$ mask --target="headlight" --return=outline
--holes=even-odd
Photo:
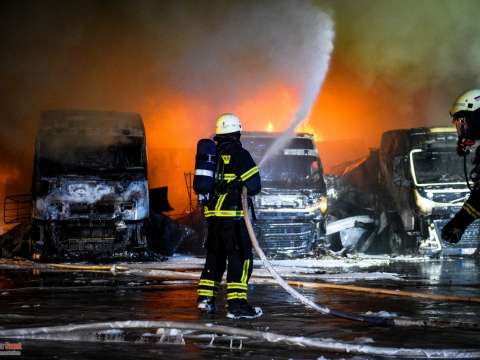
[[[425,215],[431,215],[433,208],[433,207],[437,206],[435,202],[420,195],[420,194],[416,189],[414,192],[415,200],[415,202],[420,212],[421,213]]]
[[[321,196],[319,202],[319,207],[320,211],[324,216],[327,213],[328,209],[328,200],[326,196]]]
[[[328,209],[328,204],[327,197],[322,195],[315,194],[314,197],[309,197],[309,203],[312,204],[308,206],[303,210],[306,212],[311,212],[320,211],[322,215],[325,215]]]

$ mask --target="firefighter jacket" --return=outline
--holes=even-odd
[[[469,197],[465,202],[461,210],[459,216],[463,216],[467,224],[465,227],[476,219],[480,218],[480,147],[477,147],[475,153],[473,162],[474,166],[470,173],[470,178],[474,183],[473,189]]]
[[[463,233],[468,226],[475,220],[480,218],[480,147],[477,147],[474,158],[473,164],[475,165],[470,174],[470,178],[474,183],[473,188],[468,198],[464,203],[462,207],[448,223],[442,228],[442,238],[449,242],[456,243],[460,240]],[[459,146],[457,149],[457,153],[463,156],[467,154],[464,149]],[[457,144],[462,144],[461,138]]]
[[[244,213],[242,209],[241,196],[243,186],[247,186],[247,190],[249,197],[259,193],[261,189],[261,184],[259,170],[249,152],[243,148],[239,140],[236,138],[228,136],[216,136],[217,146],[218,162],[216,174],[214,195],[211,200],[204,208],[204,213],[205,217],[239,218],[243,217]]]

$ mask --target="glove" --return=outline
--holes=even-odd
[[[466,210],[462,208],[443,228],[441,232],[441,236],[443,240],[450,243],[455,244],[459,242],[465,230],[474,220],[474,219]]]
[[[470,153],[470,147],[474,145],[475,143],[475,141],[474,140],[466,139],[459,139],[457,143],[457,147],[456,150],[458,155],[460,156],[464,156]]]
[[[449,243],[454,244],[458,243],[460,241],[465,229],[459,228],[461,227],[456,227],[455,221],[455,218],[453,218],[444,226],[441,232],[441,236],[443,240]]]

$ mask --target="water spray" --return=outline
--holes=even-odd
[[[244,211],[244,218],[249,236],[256,252],[262,261],[264,266],[279,285],[293,297],[308,307],[313,309],[323,314],[349,320],[357,321],[379,326],[419,327],[462,327],[477,330],[479,327],[477,323],[472,324],[448,321],[446,322],[427,320],[415,320],[404,318],[393,318],[378,316],[369,316],[345,312],[329,308],[323,305],[316,304],[294,289],[283,279],[273,267],[266,257],[258,242],[249,216],[247,196],[247,190],[244,186],[242,193],[242,207]],[[460,299],[450,299],[447,297],[440,297],[437,300],[449,301],[454,300],[456,301]],[[419,296],[418,294],[412,293],[409,294],[405,293],[404,296]],[[354,289],[361,291],[359,287],[350,287],[350,291]],[[364,291],[374,293],[373,289],[366,289],[365,287]],[[436,297],[427,295],[429,298],[433,299]],[[479,301],[478,297],[472,301]]]
[[[330,315],[350,320],[370,323],[371,324],[385,326],[392,325],[391,319],[382,317],[360,315],[343,312],[320,305],[316,304],[294,289],[282,278],[269,262],[259,244],[254,231],[249,215],[247,198],[248,196],[246,187],[244,187],[242,193],[242,205],[244,212],[244,217],[248,233],[255,251],[262,261],[264,266],[281,287],[293,297],[308,307],[326,315]]]
[[[259,164],[260,167],[280,149],[283,147],[294,134],[296,128],[298,128],[310,114],[312,107],[319,94],[322,85],[325,79],[329,65],[331,53],[333,49],[334,31],[334,24],[332,19],[325,13],[318,11],[317,18],[316,40],[315,42],[316,48],[314,52],[317,56],[316,60],[308,64],[307,74],[310,73],[311,77],[306,81],[303,89],[301,89],[301,95],[303,100],[286,131],[283,132],[281,136],[276,139],[266,152]]]

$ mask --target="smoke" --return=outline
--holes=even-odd
[[[145,120],[149,153],[149,177],[151,186],[169,185],[174,207],[180,210],[186,195],[183,172],[193,170],[194,150],[197,139],[213,134],[215,118],[224,111],[239,114],[245,130],[264,130],[268,121],[273,121],[277,129],[287,128],[293,119],[304,118],[317,93],[324,74],[331,45],[329,34],[332,22],[310,1],[283,0],[249,1],[112,1],[72,1],[48,0],[42,1],[1,2],[0,7],[0,49],[4,55],[0,60],[0,99],[4,115],[1,119],[0,150],[24,154],[21,158],[14,156],[1,157],[0,163],[20,169],[25,175],[17,186],[28,192],[34,140],[40,112],[51,109],[84,109],[130,111],[140,112]]]
[[[479,75],[476,70],[480,59],[480,42],[477,35],[478,21],[475,16],[468,16],[480,10],[480,4],[474,0],[451,1],[447,0],[426,0],[422,1],[406,0],[401,2],[389,0],[366,0],[361,3],[368,11],[358,12],[358,2],[347,1],[339,9],[348,20],[348,50],[345,42],[341,45],[350,59],[347,64],[363,72],[364,81],[373,84],[382,79],[393,83],[398,87],[413,92],[438,85],[457,84],[464,83],[469,77],[471,86],[478,83]],[[459,90],[446,90],[455,93]]]
[[[477,65],[480,59],[480,40],[476,32],[480,2],[473,0],[402,0],[329,0],[297,1],[293,0],[237,1],[206,0],[192,1],[77,0],[67,1],[55,0],[33,1],[0,1],[0,103],[2,107],[0,139],[0,179],[9,174],[22,173],[20,177],[7,176],[8,191],[29,191],[34,139],[40,112],[50,109],[84,109],[134,111],[141,113],[145,121],[149,154],[149,179],[152,186],[169,185],[174,207],[181,212],[186,196],[183,172],[192,170],[195,144],[198,139],[213,134],[215,117],[222,112],[234,112],[240,116],[246,130],[264,130],[270,121],[277,130],[292,129],[304,119],[325,141],[360,138],[365,148],[378,145],[382,131],[395,128],[449,124],[447,109],[456,95],[479,84]],[[315,100],[326,69],[333,20],[335,24],[335,44],[328,73],[319,97]],[[359,150],[349,156],[362,156]],[[324,163],[329,157],[321,153]],[[341,148],[350,148],[344,142]]]
[[[308,12],[312,18],[304,22],[308,27],[308,33],[304,34],[304,45],[303,54],[304,58],[302,62],[302,74],[297,74],[303,78],[304,82],[300,88],[301,102],[298,109],[286,130],[272,145],[267,151],[261,160],[260,165],[267,161],[269,158],[285,145],[288,139],[292,137],[295,131],[309,115],[312,107],[319,93],[322,84],[327,73],[331,53],[333,49],[333,41],[334,35],[333,22],[329,16],[320,10]]]
[[[272,1],[236,3],[208,26],[200,18],[183,20],[177,25],[185,30],[183,34],[185,39],[194,39],[185,50],[175,66],[174,81],[178,89],[183,93],[208,103],[213,111],[203,124],[213,124],[212,120],[221,112],[233,112],[239,114],[243,121],[245,130],[264,130],[267,119],[273,121],[278,128],[287,130],[269,150],[262,161],[266,159],[291,137],[294,131],[308,115],[326,75],[333,45],[333,22],[330,17],[309,1],[300,2],[293,0]],[[281,112],[264,109],[257,104],[244,106],[245,102],[257,98],[259,94],[273,87],[288,88],[287,92],[295,99],[287,98],[287,104],[280,102],[283,98],[281,92],[271,94],[270,99]],[[260,102],[266,101],[261,97]]]
[[[268,0],[260,2],[256,1],[202,3],[204,7],[201,12],[196,9],[195,16],[179,18],[176,27],[182,29],[182,49],[176,49],[177,59],[171,77],[173,90],[191,99],[201,100],[204,105],[200,112],[209,131],[213,131],[214,120],[221,112],[235,112],[241,117],[247,130],[263,130],[268,119],[273,120],[277,128],[286,128],[291,122],[295,111],[306,112],[301,106],[301,102],[312,104],[318,90],[318,83],[324,78],[326,65],[332,46],[332,20],[309,1],[281,0],[283,1]],[[163,31],[158,26],[158,18],[152,15],[155,11],[148,9],[143,15],[153,32]],[[184,5],[183,12],[192,12],[192,5]],[[208,17],[202,16],[207,11]]]
[[[314,127],[319,129],[325,139],[361,139],[369,146],[378,146],[382,132],[394,128],[443,125],[449,125],[448,109],[456,96],[468,89],[479,86],[478,64],[480,59],[480,43],[477,14],[480,10],[480,2],[473,0],[419,0],[363,0],[321,1],[317,3],[330,12],[336,23],[336,40],[331,69],[321,95],[310,118]]]

